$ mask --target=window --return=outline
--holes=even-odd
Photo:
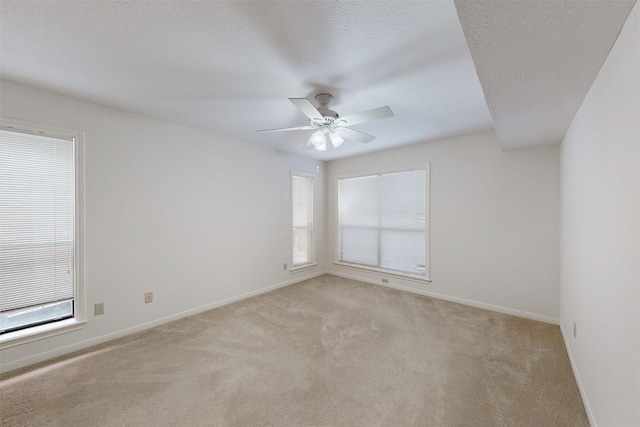
[[[428,244],[427,214],[428,210],[428,164],[421,167],[398,171],[362,176],[338,177],[338,240],[337,263],[347,266],[370,269],[387,273],[428,280],[427,260]]]
[[[292,270],[298,268],[309,267],[315,265],[313,222],[313,175],[293,171],[291,178],[292,223],[293,257]]]
[[[81,188],[79,155],[80,135],[51,129],[35,129],[25,125],[2,120],[0,128],[0,338],[4,344],[7,336],[15,338],[17,332],[24,339],[24,331],[36,332],[51,331],[51,327],[43,328],[39,326],[58,322],[69,325],[66,319],[78,320],[80,308],[79,301],[81,270],[79,239],[80,214],[78,201]]]

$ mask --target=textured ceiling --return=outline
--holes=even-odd
[[[523,1],[457,0],[456,5],[493,120],[498,137],[505,150],[539,145],[560,143],[586,94],[607,56],[633,6],[634,1]]]
[[[431,1],[403,2],[137,1],[0,1],[0,73],[3,78],[229,136],[233,138],[325,160],[488,129],[495,125],[504,147],[558,142],[558,132],[564,133],[624,22],[632,2],[532,2],[474,2]],[[387,105],[393,109],[396,117],[353,126],[378,138],[367,145],[351,141],[324,153],[301,149],[309,137],[309,131],[257,134],[254,130],[307,125],[308,121],[286,98],[312,96],[327,91],[336,97],[330,107],[342,116]],[[567,92],[572,100],[548,118],[548,112]],[[567,77],[582,73],[587,68],[586,76],[566,82]],[[563,30],[545,37],[550,28]],[[526,109],[517,103],[527,101]]]

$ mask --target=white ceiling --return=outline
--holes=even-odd
[[[541,144],[559,143],[630,11],[634,1],[474,1],[338,2],[266,1],[0,1],[0,73],[3,78],[217,133],[241,140],[325,160],[495,128],[505,149]],[[255,133],[259,129],[308,125],[308,120],[286,98],[294,97],[312,98],[323,91],[335,95],[331,108],[342,116],[387,105],[394,109],[395,117],[353,126],[378,138],[366,145],[350,141],[325,153],[302,149],[310,132]]]
[[[608,54],[633,6],[634,1],[557,1],[480,1],[456,0],[459,15],[485,95],[497,134],[504,150],[547,144],[559,144]]]

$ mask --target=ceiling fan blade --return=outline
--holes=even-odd
[[[336,120],[336,124],[343,126],[349,126],[370,121],[384,118],[393,117],[394,115],[390,107],[386,106],[342,117]]]
[[[353,140],[364,143],[367,143],[376,138],[371,135],[358,131],[351,129],[343,128],[339,130],[339,134],[345,138]]]
[[[317,109],[313,105],[308,99],[304,98],[289,98],[290,101],[304,114],[311,120],[318,120],[322,121],[323,117]]]
[[[312,126],[307,125],[307,126],[296,127],[286,128],[268,129],[262,130],[258,130],[255,132],[273,132],[282,131],[301,130],[307,130],[316,129]]]

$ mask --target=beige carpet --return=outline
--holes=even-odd
[[[0,387],[0,412],[3,426],[549,426],[588,426],[587,420],[558,327],[327,275],[146,331],[43,364],[3,375]]]

